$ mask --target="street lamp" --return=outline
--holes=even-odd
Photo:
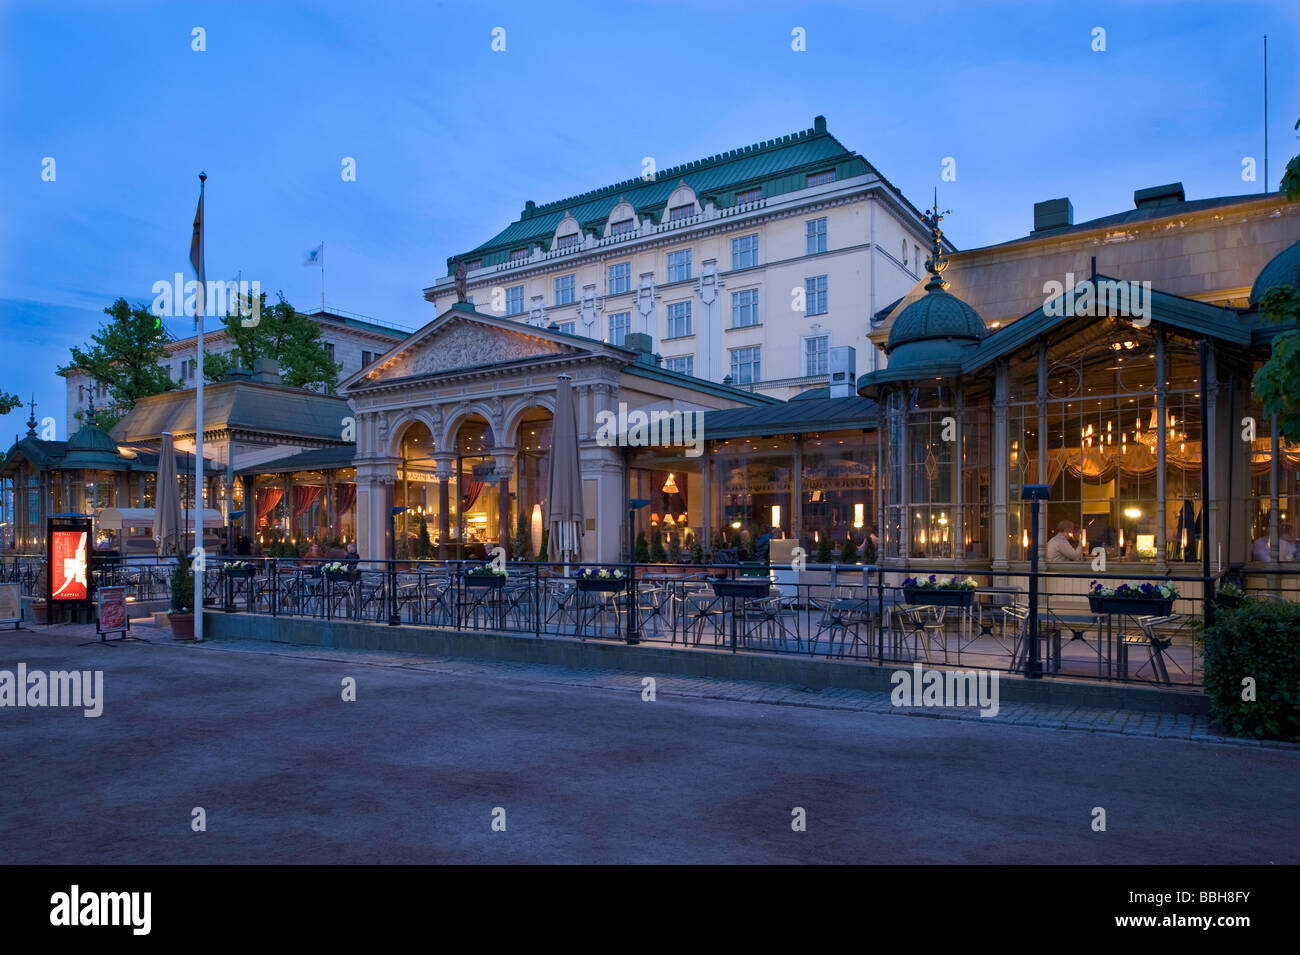
[[[1021,500],[1031,501],[1030,576],[1029,603],[1028,613],[1029,617],[1027,629],[1028,651],[1025,661],[1025,674],[1027,678],[1042,678],[1042,667],[1039,655],[1038,632],[1039,628],[1038,607],[1038,565],[1039,555],[1038,551],[1040,508],[1041,501],[1050,499],[1050,487],[1046,485],[1026,485],[1022,487]]]

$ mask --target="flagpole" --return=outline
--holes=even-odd
[[[321,308],[322,314],[325,310],[325,289],[324,266],[324,241],[323,239],[320,246],[321,250],[320,259],[321,281]]]
[[[200,557],[195,566],[195,623],[194,630],[196,643],[204,640],[203,614],[203,581],[206,555],[202,549],[204,538],[203,481],[204,393],[204,314],[206,307],[206,285],[204,247],[205,226],[203,212],[206,175],[201,172],[199,177],[201,184],[197,240],[198,244],[196,316],[197,329],[195,469],[195,498],[194,545]]]

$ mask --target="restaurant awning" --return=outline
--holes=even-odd
[[[98,529],[121,531],[124,527],[152,529],[156,511],[152,508],[104,508],[98,514]],[[203,522],[205,527],[225,528],[226,522],[219,510],[207,508],[203,512]],[[181,529],[193,526],[192,510],[186,509],[181,514]]]

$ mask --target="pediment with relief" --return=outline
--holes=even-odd
[[[392,379],[423,376],[517,360],[575,353],[576,349],[569,348],[531,336],[462,321],[450,325],[412,346],[412,350],[380,373],[379,378]]]

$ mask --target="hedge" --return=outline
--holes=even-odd
[[[1217,609],[1214,625],[1203,633],[1205,687],[1215,719],[1236,736],[1300,741],[1300,604],[1249,599],[1238,607]],[[1254,701],[1246,700],[1248,677],[1254,681]]]

